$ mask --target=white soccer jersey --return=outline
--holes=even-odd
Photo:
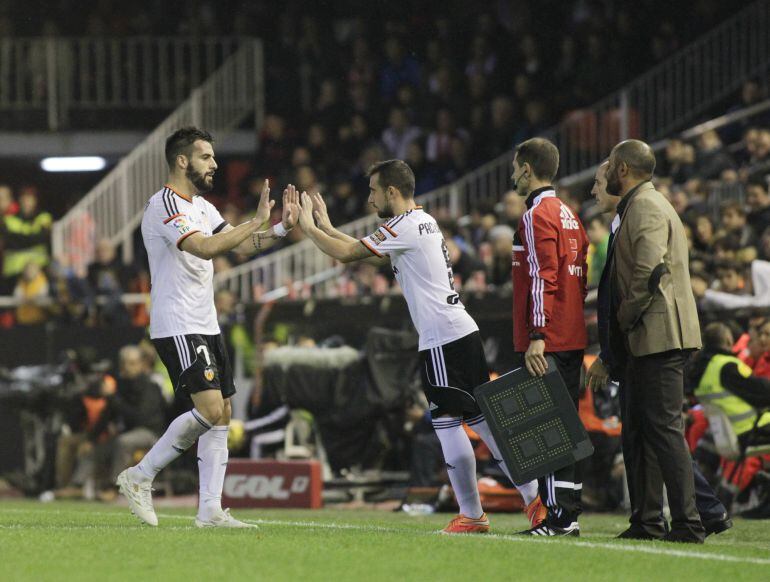
[[[196,232],[209,236],[222,230],[227,224],[215,207],[199,195],[189,200],[168,187],[164,187],[152,196],[145,207],[141,228],[143,239],[149,258],[151,287],[150,338],[160,338],[190,334],[216,335],[220,333],[213,297],[213,261],[199,258],[181,250],[179,246],[184,239]]]
[[[478,330],[478,326],[465,309],[454,289],[452,268],[444,238],[435,219],[418,207],[389,220],[361,241],[375,256],[389,255],[395,276],[401,287],[414,325],[419,335],[419,351],[425,350],[449,343]]]

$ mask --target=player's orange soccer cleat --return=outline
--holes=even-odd
[[[525,507],[525,512],[531,524],[532,528],[534,528],[541,524],[545,519],[547,515],[547,508],[543,505],[539,496],[537,496],[530,504]]]
[[[441,533],[448,534],[460,534],[483,533],[489,533],[489,521],[485,512],[481,517],[476,519],[469,518],[461,514],[457,516],[443,529]]]

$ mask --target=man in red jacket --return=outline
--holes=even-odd
[[[518,145],[515,151],[512,180],[518,194],[526,197],[526,209],[513,242],[513,312],[514,348],[518,359],[532,375],[544,375],[547,369],[546,353],[553,357],[577,408],[583,355],[587,340],[583,308],[586,290],[588,240],[579,218],[558,199],[551,183],[558,170],[559,154],[554,144],[543,138],[533,138]],[[578,517],[581,512],[580,494],[582,486],[574,464],[539,479],[540,496],[548,508],[548,516],[541,525],[523,533],[534,535],[579,535]]]

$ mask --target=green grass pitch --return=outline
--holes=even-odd
[[[444,536],[435,534],[452,517],[446,514],[412,517],[404,514],[361,510],[235,510],[234,516],[259,524],[259,530],[198,530],[193,526],[194,509],[158,509],[160,525],[156,529],[141,525],[123,506],[88,503],[66,502],[2,501],[0,505],[0,581],[127,580],[137,581],[260,580],[362,580],[417,581],[486,580],[538,581],[715,580],[730,582],[742,580],[770,580],[770,522],[737,520],[733,530],[708,539],[704,546],[674,545],[661,542],[626,542],[612,539],[625,525],[625,516],[587,515],[581,518],[582,536],[578,539],[531,539],[513,535],[527,525],[523,515],[490,515],[493,534],[485,536]]]

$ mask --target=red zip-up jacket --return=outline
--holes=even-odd
[[[583,309],[586,292],[588,239],[579,218],[557,198],[552,186],[532,191],[526,202],[527,209],[522,217],[514,239],[512,264],[514,349],[518,352],[525,352],[530,342],[530,332],[542,333],[545,337],[545,352],[557,352],[584,349],[588,343]]]

